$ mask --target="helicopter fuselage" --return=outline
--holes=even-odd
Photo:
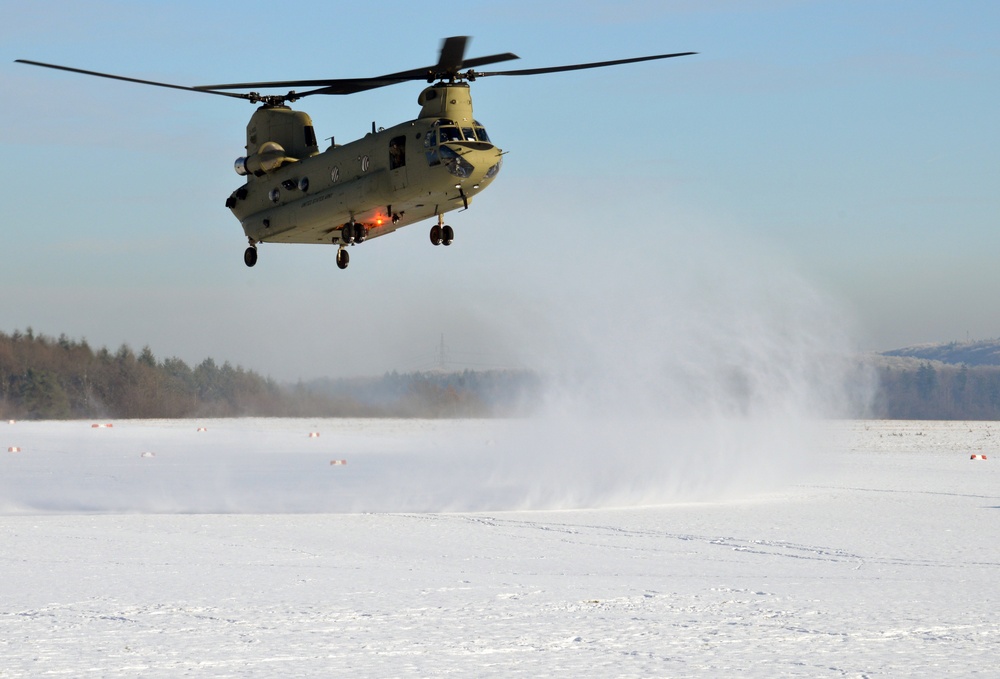
[[[231,194],[226,204],[240,221],[251,246],[264,242],[349,244],[393,232],[402,227],[458,209],[467,208],[472,198],[490,184],[501,167],[502,151],[491,142],[483,126],[473,118],[468,84],[439,84],[426,88],[418,100],[423,106],[420,117],[387,129],[374,130],[359,140],[318,151],[308,115],[283,107],[262,106],[248,125],[248,156],[237,160],[237,172],[247,175],[248,182]]]

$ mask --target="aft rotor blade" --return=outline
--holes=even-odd
[[[649,56],[618,60],[561,66],[507,71],[485,72],[476,72],[474,77],[497,76],[532,75],[588,69],[647,61],[692,55],[698,52],[684,52],[668,54]]]
[[[234,93],[214,91],[210,89],[191,87],[140,79],[104,73],[28,60],[17,59],[15,63],[21,63],[59,70],[105,78],[160,87],[221,95],[235,98],[248,99],[249,95]]]

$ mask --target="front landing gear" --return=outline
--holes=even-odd
[[[363,243],[367,237],[368,233],[367,229],[363,224],[352,221],[344,224],[341,228],[341,239],[343,243],[348,244]]]
[[[436,246],[441,245],[450,246],[454,239],[454,231],[451,226],[443,224],[443,216],[438,214],[438,224],[431,228],[430,235],[430,240],[432,244]]]

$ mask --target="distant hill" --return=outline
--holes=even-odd
[[[910,358],[928,361],[937,361],[941,363],[953,365],[966,365],[970,367],[987,366],[1000,366],[1000,339],[992,339],[972,342],[957,342],[924,344],[883,352],[879,355],[890,357]]]
[[[985,340],[973,342],[954,342],[918,345],[879,353],[869,357],[878,379],[878,385],[871,411],[871,416],[891,419],[1000,420],[1000,340]]]

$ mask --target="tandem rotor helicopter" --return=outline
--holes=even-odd
[[[238,98],[261,105],[252,115],[246,131],[246,154],[235,161],[235,171],[247,181],[230,195],[225,204],[241,223],[249,244],[243,259],[248,268],[256,265],[258,243],[317,243],[338,245],[336,264],[344,270],[349,263],[348,247],[427,219],[436,219],[429,233],[433,245],[450,245],[455,237],[453,228],[443,222],[445,213],[461,208],[467,209],[473,197],[491,184],[501,168],[503,153],[473,114],[469,83],[483,77],[533,75],[594,68],[691,55],[694,51],[553,67],[487,72],[473,70],[481,66],[520,58],[510,52],[465,60],[468,36],[445,38],[436,65],[368,78],[330,79],[182,86],[19,59],[20,63],[142,84]],[[386,129],[374,129],[359,140],[320,151],[310,115],[290,108],[286,104],[311,95],[346,95],[410,81],[425,81],[429,84],[417,98],[421,109],[417,118]],[[258,89],[315,88],[275,95],[259,94]]]

